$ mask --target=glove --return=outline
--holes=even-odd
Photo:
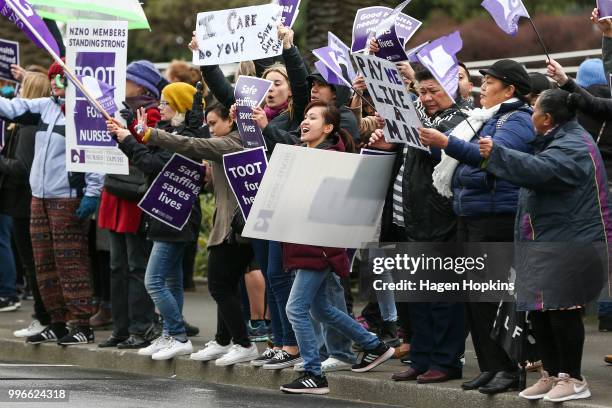
[[[97,209],[99,201],[99,197],[84,196],[81,201],[79,207],[76,212],[77,218],[84,219],[89,217],[95,213]]]
[[[125,107],[125,109],[121,109],[120,111],[120,115],[126,122],[128,126],[132,124],[136,118],[135,114],[134,113],[130,107],[128,106],[126,102],[122,102]]]

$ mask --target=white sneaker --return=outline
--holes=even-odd
[[[14,331],[13,333],[15,337],[22,338],[26,337],[33,336],[42,332],[46,327],[40,324],[41,323],[37,320],[33,320],[27,328],[22,329]]]
[[[165,348],[169,345],[171,338],[170,336],[166,336],[162,335],[153,341],[148,347],[139,349],[137,353],[144,356],[151,356],[157,352]]]
[[[184,343],[177,340],[172,336],[170,342],[167,347],[160,350],[151,356],[153,360],[166,360],[171,359],[176,356],[185,355],[190,355],[193,351],[192,343],[189,339]]]
[[[572,378],[567,373],[559,373],[556,383],[552,389],[544,396],[543,401],[560,402],[579,399],[585,399],[592,396],[585,378],[583,376],[583,380]]]
[[[219,345],[215,340],[213,340],[206,343],[205,347],[199,351],[190,355],[190,360],[202,361],[206,361],[215,360],[221,357],[230,351],[231,345],[223,346]]]
[[[228,353],[223,356],[215,361],[215,365],[220,366],[227,366],[243,362],[248,362],[255,359],[259,357],[259,354],[255,343],[252,343],[250,347],[245,347],[236,344],[231,347]]]
[[[337,371],[350,370],[352,366],[351,364],[342,361],[334,358],[330,357],[321,363],[322,371],[326,373]]]

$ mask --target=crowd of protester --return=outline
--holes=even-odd
[[[222,366],[244,363],[270,370],[292,369],[302,374],[280,389],[289,393],[328,394],[327,373],[342,370],[367,372],[395,357],[406,364],[405,370],[392,374],[392,380],[436,383],[462,378],[467,333],[471,334],[480,375],[463,383],[461,388],[491,394],[519,389],[519,362],[490,336],[499,303],[398,302],[388,293],[379,293],[355,319],[350,296],[350,265],[347,249],[248,239],[240,236],[238,204],[223,171],[223,155],[244,150],[236,125],[234,87],[218,66],[194,67],[182,61],[173,61],[163,76],[150,61],[138,60],[127,65],[125,108],[120,112],[127,126],[111,120],[106,125],[130,163],[129,176],[67,172],[65,157],[65,94],[70,83],[57,61],[47,69],[13,66],[13,74],[21,81],[17,96],[5,91],[0,99],[0,118],[6,122],[6,138],[0,162],[0,313],[18,310],[23,299],[33,299],[33,323],[13,333],[30,345],[51,342],[66,346],[95,342],[94,330],[112,327],[112,335],[98,342],[98,347],[138,350],[138,354],[162,361],[181,356]],[[356,154],[361,147],[395,152],[396,157],[383,211],[380,242],[606,242],[612,237],[607,184],[612,177],[612,128],[606,125],[612,113],[608,78],[612,72],[612,20],[599,21],[596,8],[591,18],[603,33],[603,59],[584,60],[573,80],[555,60],[547,60],[547,75],[529,72],[515,60],[503,59],[480,71],[483,80],[476,98],[471,72],[460,63],[458,95],[448,95],[432,73],[418,62],[397,64],[423,123],[418,136],[430,152],[384,141],[384,120],[373,110],[363,77],[356,77],[352,88],[328,83],[321,73],[310,70],[287,27],[278,28],[284,51],[280,57],[239,64],[237,75],[257,76],[272,82],[262,106],[252,110],[271,154],[277,143]],[[527,311],[535,336],[542,378],[521,392],[520,397],[558,402],[591,396],[581,368],[585,335],[583,316],[587,301],[574,297],[574,301],[516,305],[519,311]],[[215,212],[206,250],[197,246],[202,218],[199,198],[193,205],[189,220],[179,231],[143,213],[137,204],[174,152],[204,163],[206,169],[205,192],[214,194]],[[183,317],[184,292],[192,289],[196,251],[208,251],[208,289],[216,305],[216,335],[200,350],[195,351],[189,338],[200,331]],[[612,331],[612,302],[601,301],[598,309],[600,331]],[[530,265],[531,272],[543,274],[563,266],[554,261]],[[567,272],[576,279],[565,283],[568,291],[585,273],[579,268]],[[268,346],[260,353],[255,343],[268,340]],[[198,46],[195,36],[188,47],[194,51]],[[376,52],[378,45],[372,40],[369,51]]]

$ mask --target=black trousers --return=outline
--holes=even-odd
[[[561,310],[538,312],[530,312],[529,316],[533,326],[536,343],[545,370],[552,376],[557,376],[559,372],[568,374],[573,378],[581,380],[581,364],[585,335],[584,326],[580,308],[571,310]]]
[[[490,335],[497,312],[498,303],[474,302],[465,304],[465,311],[478,361],[480,372],[491,371],[495,372],[502,371],[516,371],[516,365],[510,358],[502,347],[492,339]],[[514,214],[503,214],[479,217],[458,217],[457,242],[512,242],[514,237]]]
[[[241,298],[239,286],[242,277],[245,273],[254,255],[250,244],[237,244],[224,243],[210,248],[209,247],[208,269],[208,287],[211,295],[217,304],[217,331],[215,339],[220,345],[227,345],[232,341],[247,348],[251,344],[243,317],[241,305]]]
[[[50,324],[50,317],[46,310],[42,301],[37,282],[30,232],[30,218],[13,218],[13,238],[19,259],[24,269],[29,288],[30,288],[34,299],[34,317],[44,326]]]
[[[194,278],[193,280],[194,272],[195,260],[197,252],[197,241],[196,241],[186,243],[185,251],[183,259],[183,285],[184,289],[194,289],[195,287]]]

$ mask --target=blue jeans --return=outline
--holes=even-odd
[[[17,299],[16,282],[16,267],[11,244],[12,228],[12,218],[4,214],[0,214],[0,297],[12,299]]]
[[[351,349],[351,341],[335,328],[318,322],[311,315],[311,319],[315,333],[319,346],[321,360],[332,357],[347,363],[354,364],[356,361],[356,356]],[[344,289],[338,276],[334,273],[327,274],[326,287],[326,296],[334,307],[348,315],[344,293]]]
[[[348,315],[332,305],[327,290],[329,275],[333,273],[330,269],[323,271],[318,271],[298,269],[295,274],[295,279],[290,294],[286,310],[290,322],[296,335],[301,355],[304,360],[305,371],[316,375],[322,375],[318,344],[310,317],[310,315],[319,322],[334,328],[348,338],[354,341],[366,350],[376,348],[380,341],[376,336],[368,332]]]
[[[292,288],[292,278],[291,274],[284,271],[282,263],[282,247],[280,242],[269,241],[268,246],[268,257],[267,272],[268,282],[270,289],[269,299],[274,298],[273,303],[276,304],[277,313],[274,317],[273,305],[270,305],[271,311],[271,318],[273,322],[275,318],[280,324],[280,330],[278,329],[279,323],[274,333],[274,344],[278,346],[296,346],[298,343],[293,329],[286,312],[286,307]]]
[[[183,299],[183,258],[186,242],[163,242],[155,241],[150,256],[145,275],[145,286],[155,305],[163,318],[163,334],[176,337],[180,340],[186,339],[184,322],[182,317]]]

